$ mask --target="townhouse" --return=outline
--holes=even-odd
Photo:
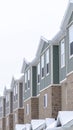
[[[24,60],[22,68],[22,71],[20,72],[24,73],[24,92],[23,96],[24,106],[24,123],[30,123],[31,121],[31,119],[38,119],[39,117],[39,110],[38,106],[39,104],[39,100],[37,96],[36,83],[37,78],[36,77],[36,71],[37,73],[36,67],[34,63],[34,61],[31,63],[27,63],[26,60]]]
[[[61,86],[62,94],[62,110],[73,110],[73,1],[71,0],[70,1],[67,8],[65,15],[62,22],[61,27],[59,42],[59,73],[60,81],[62,88]]]
[[[24,75],[22,74],[20,74],[12,78],[11,87],[13,94],[13,126],[15,129],[15,125],[18,124],[23,124],[24,122],[24,114],[23,101],[23,85]]]
[[[5,119],[6,123],[5,130],[13,130],[13,93],[11,89],[5,89],[4,91],[5,101],[6,99],[5,108]]]
[[[5,101],[6,101],[4,96],[1,96],[0,99],[0,130],[5,130],[6,125],[5,116]]]
[[[30,123],[32,119],[36,119],[55,118],[57,117],[58,111],[63,110],[73,111],[73,62],[73,13],[73,1],[71,0],[70,0],[64,17],[61,26],[59,33],[50,41],[45,39],[44,37],[41,37],[40,40],[35,59],[30,63],[29,63],[24,59],[20,76],[12,78],[11,87],[10,89],[5,89],[4,92],[4,96],[0,98],[0,130],[13,130],[16,124]]]

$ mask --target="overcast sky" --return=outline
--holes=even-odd
[[[59,31],[62,19],[68,4],[68,0],[1,0],[0,3],[0,94],[1,96],[3,94],[3,90],[6,85],[8,89],[10,87],[11,79],[12,81],[12,76],[16,74],[16,73],[20,73],[23,61],[24,57],[25,58],[29,61],[33,61],[31,60],[34,59],[39,43],[40,37],[43,36],[49,40]]]

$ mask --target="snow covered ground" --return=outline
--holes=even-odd
[[[57,118],[57,120],[56,120],[53,118],[39,119],[35,120],[31,120],[31,124],[22,124],[24,125],[17,124],[15,128],[15,130],[73,130],[73,111],[59,111]]]

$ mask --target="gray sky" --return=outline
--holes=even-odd
[[[49,40],[57,33],[60,28],[61,22],[66,9],[67,8],[68,0],[1,0],[0,3],[0,95],[4,94],[3,93],[3,89],[6,85],[8,89],[10,86],[11,80],[13,75],[17,74],[15,73],[20,73],[24,57],[29,61],[31,61],[35,56],[39,42],[41,36],[43,36]]]

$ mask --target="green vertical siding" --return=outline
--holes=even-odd
[[[32,96],[36,96],[37,92],[36,83],[37,85],[37,71],[36,66],[33,66],[32,69]]]
[[[54,84],[58,84],[59,82],[59,47],[56,45],[54,45],[53,48],[53,82]]]

